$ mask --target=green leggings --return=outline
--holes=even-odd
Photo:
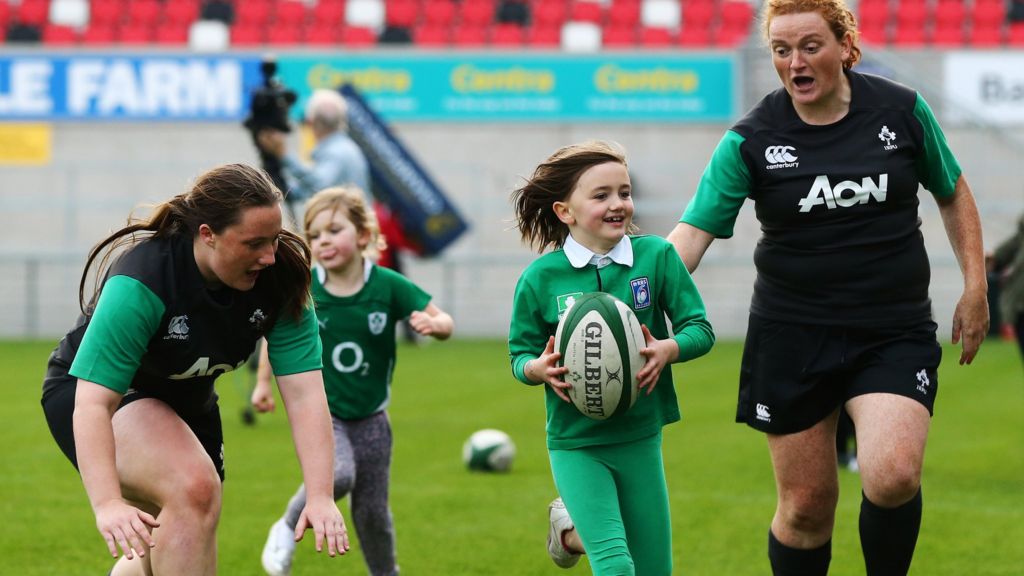
[[[596,446],[567,450],[550,450],[549,455],[555,483],[586,551],[594,575],[667,576],[672,573],[672,549],[670,511],[661,450],[662,436],[660,432],[655,435],[628,443]]]

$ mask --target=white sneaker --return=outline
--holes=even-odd
[[[549,506],[549,531],[547,541],[548,553],[556,565],[562,568],[570,568],[578,562],[581,555],[570,551],[564,547],[562,539],[563,533],[573,529],[574,525],[567,511],[561,498],[553,500]]]
[[[282,518],[275,522],[270,529],[268,537],[261,556],[262,565],[267,574],[271,576],[289,576],[291,568],[293,554],[296,546],[294,538],[294,530],[290,529]]]

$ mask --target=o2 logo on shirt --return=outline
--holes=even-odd
[[[367,376],[369,369],[369,363],[364,361],[364,353],[361,347],[355,342],[342,342],[335,346],[331,354],[331,362],[333,366],[338,372],[345,373],[351,373],[359,371],[361,376]],[[343,355],[350,357],[343,359]],[[351,354],[344,354],[347,352],[351,352]]]

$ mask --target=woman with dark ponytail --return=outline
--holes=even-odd
[[[147,220],[133,220],[103,240],[90,252],[80,283],[81,316],[50,357],[41,400],[51,432],[63,452],[80,473],[100,531],[112,556],[123,555],[110,574],[172,574],[211,575],[216,573],[216,529],[220,512],[224,463],[223,438],[214,381],[218,375],[243,365],[259,338],[266,338],[283,399],[287,407],[308,496],[295,536],[313,528],[318,552],[325,542],[330,556],[348,551],[347,529],[333,499],[333,437],[321,373],[321,351],[316,319],[309,300],[310,251],[301,238],[282,228],[282,194],[263,171],[242,164],[221,165],[199,176],[190,190],[157,206]]]

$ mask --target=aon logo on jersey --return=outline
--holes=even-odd
[[[170,375],[168,378],[172,380],[182,380],[192,378],[210,376],[215,376],[218,372],[225,373],[241,367],[248,360],[242,360],[235,366],[226,363],[222,364],[209,365],[210,361],[210,357],[200,357],[192,366],[183,373]]]
[[[858,204],[866,204],[872,197],[878,202],[886,201],[888,174],[880,174],[877,183],[870,177],[863,178],[860,184],[848,180],[838,183],[835,187],[831,186],[827,176],[821,174],[815,179],[807,196],[799,200],[800,212],[804,213],[809,212],[816,206],[824,204],[831,210],[837,207],[848,207]]]

